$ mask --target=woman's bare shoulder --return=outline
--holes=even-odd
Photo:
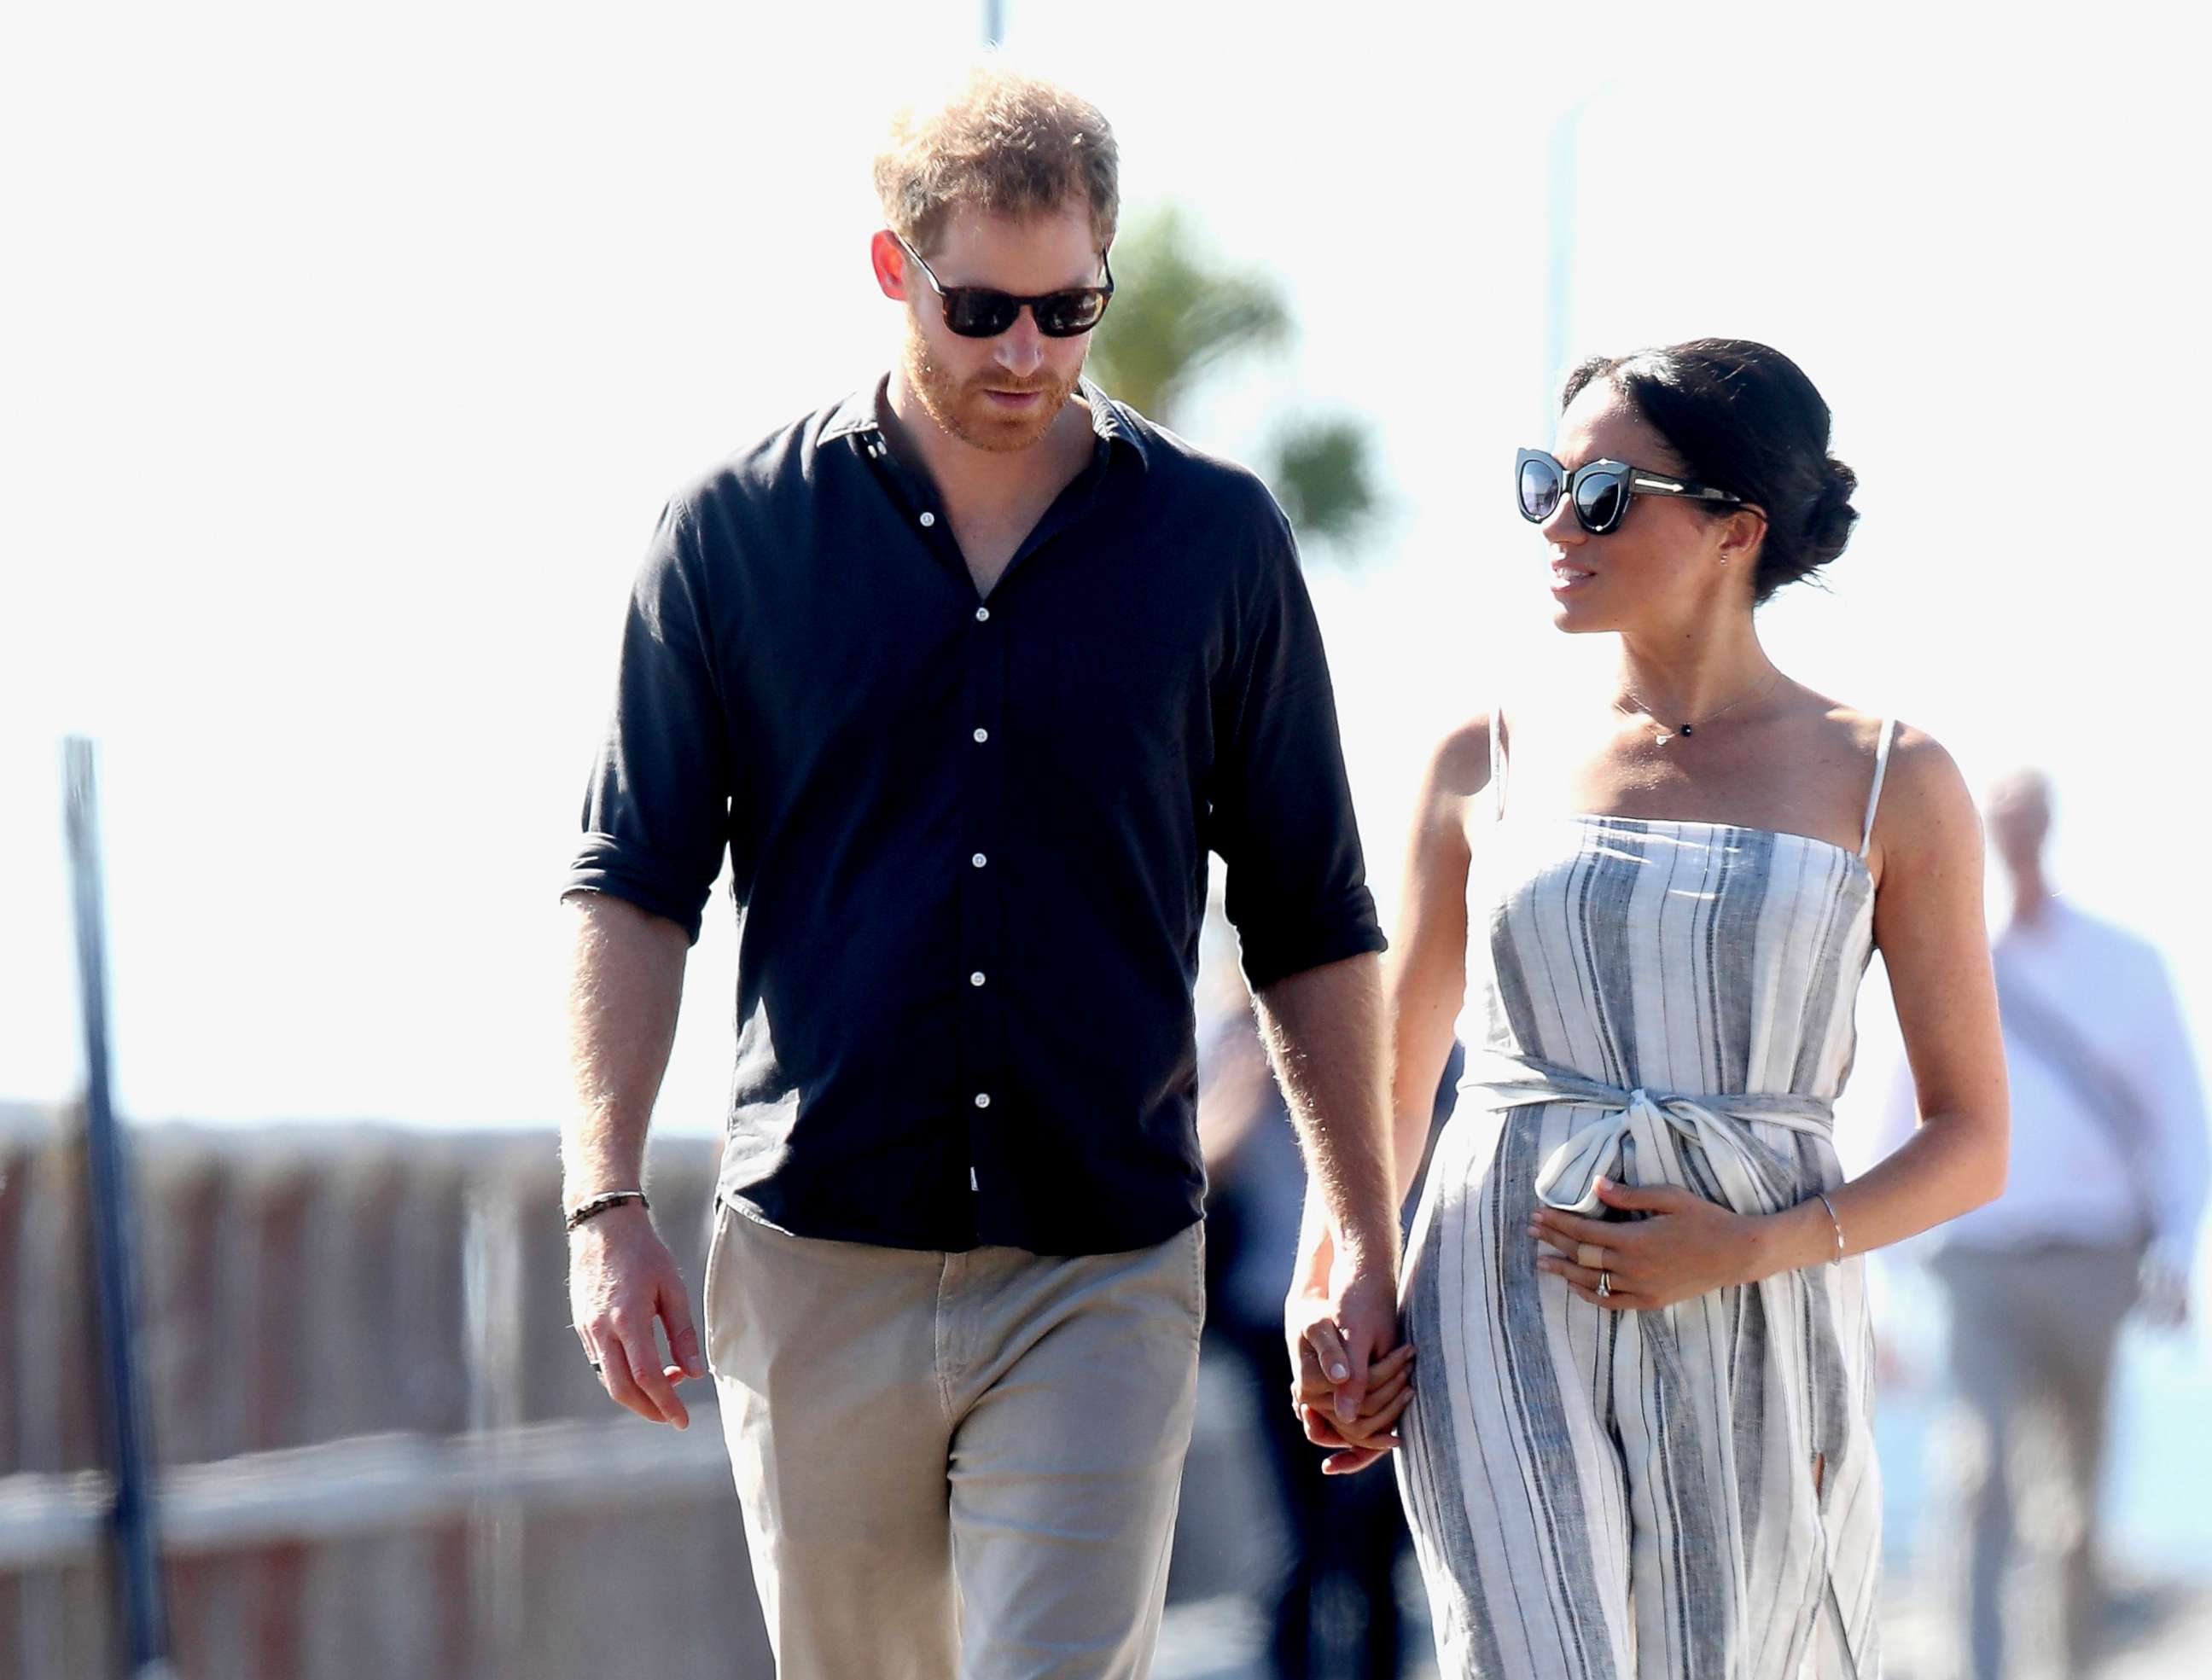
[[[1890,735],[1887,764],[1875,810],[1870,851],[1877,854],[1900,850],[1899,841],[1909,841],[1911,850],[1923,852],[1932,844],[1942,851],[1979,840],[1979,824],[1970,788],[1951,754],[1936,737],[1914,724],[1889,714],[1826,700],[1824,725],[1851,755],[1871,766],[1881,755],[1885,734]]]
[[[1434,796],[1464,799],[1486,789],[1490,780],[1492,749],[1492,714],[1486,711],[1455,725],[1441,738],[1431,755],[1428,773],[1429,787]]]
[[[1868,709],[1808,690],[1807,699],[1818,711],[1821,758],[1839,766],[1861,766],[1870,777],[1887,735],[1890,741],[1875,816],[1873,850],[1879,851],[1883,838],[1936,823],[1978,822],[1966,780],[1948,749],[1930,733],[1893,713]]]
[[[1893,713],[1871,710],[1808,691],[1808,698],[1820,712],[1820,728],[1833,747],[1865,759],[1869,764],[1880,755],[1885,733],[1892,735],[1885,787],[1893,786],[1899,774],[1916,779],[1941,778],[1942,767],[1952,764],[1948,752],[1929,734]]]
[[[1948,775],[1957,776],[1956,766],[1948,750],[1931,734],[1894,714],[1869,710],[1816,694],[1814,698],[1824,707],[1823,725],[1838,742],[1872,761],[1880,755],[1885,733],[1893,734],[1889,750],[1885,790],[1899,786],[1899,778],[1916,783],[1942,783]]]
[[[1967,781],[1950,753],[1936,737],[1914,725],[1899,721],[1891,752],[1887,776],[1876,817],[1876,837],[1881,839],[1887,818],[1893,833],[1905,826],[1925,837],[1942,829],[1970,833],[1974,845],[1979,846],[1979,817]]]

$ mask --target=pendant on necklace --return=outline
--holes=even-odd
[[[1692,735],[1693,731],[1693,726],[1686,722],[1680,726],[1676,733],[1686,737]]]

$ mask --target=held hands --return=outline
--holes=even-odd
[[[1414,1349],[1407,1343],[1369,1366],[1366,1388],[1352,1419],[1342,1420],[1336,1416],[1337,1391],[1328,1382],[1312,1380],[1304,1372],[1291,1386],[1291,1403],[1309,1441],[1331,1451],[1322,1465],[1325,1475],[1352,1474],[1382,1460],[1388,1452],[1403,1444],[1394,1426],[1413,1401],[1412,1373]]]
[[[1291,1401],[1311,1441],[1333,1450],[1322,1464],[1325,1474],[1347,1474],[1370,1466],[1399,1442],[1389,1430],[1410,1400],[1411,1348],[1397,1347],[1396,1290],[1389,1266],[1369,1265],[1361,1256],[1338,1249],[1328,1255],[1327,1277],[1295,1289],[1286,1303],[1286,1328],[1293,1379]],[[1302,1277],[1312,1277],[1314,1266],[1301,1267]]]
[[[1650,1309],[1665,1307],[1715,1290],[1753,1281],[1759,1275],[1760,1217],[1736,1213],[1677,1186],[1632,1187],[1600,1178],[1595,1188],[1607,1207],[1645,1214],[1642,1220],[1616,1222],[1590,1218],[1540,1204],[1528,1228],[1539,1245],[1537,1268],[1561,1277],[1574,1293],[1596,1307],[1613,1309]]]
[[[682,1380],[705,1376],[705,1367],[690,1313],[686,1289],[672,1257],[642,1208],[631,1204],[597,1216],[569,1235],[571,1322],[611,1398],[647,1421],[688,1428],[689,1415],[674,1386]],[[665,1329],[672,1363],[662,1362],[654,1320]]]

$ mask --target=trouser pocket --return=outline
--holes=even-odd
[[[716,1357],[720,1313],[727,1299],[727,1290],[719,1287],[719,1271],[728,1246],[726,1239],[733,1211],[718,1198],[702,1281],[702,1321],[707,1362],[710,1374],[718,1378],[721,1374]]]

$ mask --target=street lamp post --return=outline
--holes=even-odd
[[[85,1050],[84,1125],[92,1246],[100,1342],[103,1409],[111,1481],[110,1533],[116,1566],[114,1574],[130,1675],[143,1680],[167,1675],[168,1632],[157,1544],[147,1417],[137,1367],[131,1206],[125,1151],[117,1128],[112,1101],[104,911],[94,753],[90,741],[72,737],[65,745],[65,816],[73,878],[75,923]]]
[[[1555,404],[1568,354],[1568,336],[1573,316],[1577,249],[1577,220],[1583,122],[1593,104],[1618,90],[1618,83],[1607,82],[1577,97],[1557,118],[1551,132],[1547,166],[1547,233],[1545,317],[1540,437],[1547,435],[1556,415]]]

